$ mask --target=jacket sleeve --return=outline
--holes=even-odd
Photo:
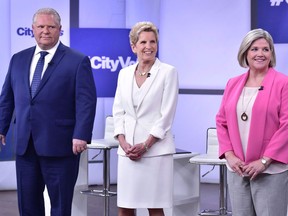
[[[178,86],[178,75],[177,71],[173,66],[167,73],[165,80],[164,89],[163,88],[162,103],[160,108],[161,118],[157,119],[150,132],[152,135],[158,138],[163,139],[165,136],[166,132],[170,130],[171,129],[175,114],[177,105],[179,87]]]
[[[13,114],[14,110],[14,95],[11,82],[11,68],[13,63],[14,56],[13,56],[10,62],[9,68],[3,85],[0,97],[0,134],[5,135],[7,134],[10,124]]]
[[[125,134],[124,123],[124,116],[125,112],[123,108],[123,106],[121,102],[122,101],[121,94],[121,86],[122,80],[121,82],[123,70],[122,69],[119,73],[117,84],[117,86],[114,100],[113,109],[114,130],[114,135],[115,137],[120,134]]]
[[[288,78],[286,77],[281,79],[281,82],[285,82],[279,93],[282,96],[278,97],[280,98],[280,104],[277,117],[275,117],[275,121],[279,121],[279,127],[275,132],[271,138],[264,151],[263,155],[271,158],[282,163],[288,164],[288,141],[287,137],[288,133]],[[273,88],[275,89],[280,86],[282,85],[278,84],[278,86]]]
[[[229,135],[227,121],[226,115],[225,106],[227,100],[229,89],[229,80],[226,85],[225,89],[220,106],[218,113],[216,115],[216,121],[217,135],[219,143],[219,157],[220,159],[224,158],[225,151],[226,152],[232,150],[233,150],[232,144]]]
[[[89,143],[91,141],[96,107],[96,89],[95,85],[90,61],[88,57],[84,57],[77,70],[76,77],[76,92],[75,96],[76,110],[76,121],[73,138],[77,138],[80,139],[85,140]]]

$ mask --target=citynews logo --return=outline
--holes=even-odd
[[[119,66],[121,66],[121,68],[124,68],[128,66],[132,65],[136,63],[136,61],[132,60],[131,56],[128,56],[125,61],[124,58],[121,56],[117,56],[119,57],[115,60],[109,58],[111,57],[103,56],[94,56],[92,57],[88,57],[90,58],[91,66],[94,69],[107,69],[111,71],[112,72],[116,72]]]
[[[270,0],[271,6],[280,6],[281,3],[284,2],[284,0]],[[286,3],[288,4],[288,0],[285,0]]]
[[[34,36],[32,28],[26,27],[18,27],[16,31],[17,35],[22,36],[28,36],[34,38]],[[62,29],[60,35],[61,37],[64,33],[64,32]]]

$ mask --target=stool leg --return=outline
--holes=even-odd
[[[104,149],[103,152],[103,190],[104,196],[112,196],[118,194],[115,192],[111,192],[110,189],[110,150],[112,149]]]
[[[111,148],[103,148],[103,189],[101,190],[94,190],[96,189],[91,190],[87,190],[81,191],[81,193],[86,194],[99,196],[106,197],[117,195],[117,192],[111,192],[110,189],[110,152]]]
[[[219,214],[222,215],[227,215],[227,169],[225,165],[220,165],[220,191],[219,208]]]
[[[109,216],[109,200],[110,182],[110,149],[104,149],[103,152],[103,184],[104,202],[104,216]]]
[[[109,205],[110,201],[109,196],[105,196],[104,199],[104,216],[109,216]]]
[[[110,150],[104,149],[103,152],[103,183],[104,191],[105,195],[108,195],[110,188]]]

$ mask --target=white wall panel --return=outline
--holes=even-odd
[[[202,1],[204,0],[162,0],[160,16],[161,23],[160,30],[160,58],[174,65],[179,69],[180,88],[222,88],[225,86],[227,79],[238,74],[242,73],[243,69],[238,65],[237,58],[237,53],[242,39],[246,33],[250,28],[250,0],[237,0],[233,1],[225,0],[218,1],[210,0]]]
[[[132,0],[126,0],[126,26],[127,28],[131,28],[136,23],[142,21],[150,21],[154,23],[159,29],[160,25],[160,16],[161,0],[136,0],[138,1]]]
[[[206,153],[206,132],[209,127],[216,127],[215,118],[217,113],[221,102],[222,96],[220,95],[179,95],[177,109],[173,127],[173,131],[175,138],[175,143],[177,148],[178,148],[196,153]],[[214,171],[210,173],[203,178],[201,176],[201,181],[206,182],[217,182],[219,177],[219,170],[217,166]],[[211,166],[201,166],[201,175],[211,169]]]
[[[276,60],[276,65],[275,69],[279,71],[288,75],[288,63],[287,65],[288,59],[288,44],[275,44]]]
[[[206,132],[207,128],[216,126],[215,119],[217,113],[221,102],[222,96],[220,95],[179,95],[177,108],[173,128],[173,132],[175,136],[176,147],[193,152],[204,153],[206,152]]]
[[[88,0],[80,0],[79,3],[79,18],[80,16],[79,25],[80,28],[93,28],[91,27],[98,28],[125,28],[125,0],[92,0],[94,1]]]
[[[5,78],[6,72],[8,68],[10,56],[10,1],[8,0],[1,0],[0,3],[0,19],[2,31],[1,35],[0,46],[2,51],[0,54],[0,89],[2,89],[2,86]]]

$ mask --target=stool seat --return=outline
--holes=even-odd
[[[113,139],[95,139],[91,141],[91,144],[88,144],[87,147],[89,149],[107,149],[118,148],[119,142],[117,140]]]
[[[212,154],[198,154],[200,155],[195,155],[198,157],[194,157],[190,158],[189,162],[194,164],[205,165],[224,165],[226,164],[226,160],[225,159],[221,159],[217,158],[218,157]]]

